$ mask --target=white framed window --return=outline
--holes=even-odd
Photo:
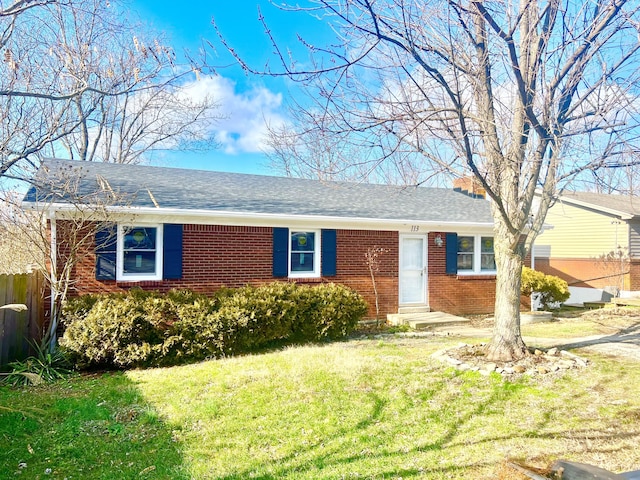
[[[319,230],[305,231],[291,229],[289,232],[289,257],[288,261],[289,277],[294,278],[307,278],[320,277],[321,273],[320,268],[320,247],[321,235]]]
[[[494,238],[490,236],[480,236],[480,272],[488,272],[495,273],[496,269],[494,247]]]
[[[492,236],[474,235],[458,235],[457,240],[458,244],[457,251],[457,270],[459,274],[496,274],[494,246],[494,239]]]
[[[162,280],[163,225],[159,224],[142,225],[138,224],[126,225],[118,224],[117,259],[117,280],[122,281]]]

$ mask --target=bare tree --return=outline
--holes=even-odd
[[[46,166],[42,167],[32,181],[33,186],[25,198],[30,208],[23,209],[22,199],[15,202],[7,202],[8,207],[0,211],[0,224],[9,225],[16,237],[20,239],[32,262],[32,267],[42,272],[50,290],[49,326],[43,336],[53,350],[56,346],[60,311],[65,300],[74,287],[74,270],[79,261],[92,261],[86,257],[86,253],[114,241],[115,235],[97,235],[97,232],[107,232],[113,230],[113,224],[110,220],[109,207],[126,205],[130,197],[115,192],[105,179],[97,178],[90,189],[80,187],[86,176],[81,163],[79,166],[67,166],[51,170]],[[65,208],[51,208],[57,202],[64,202]],[[6,194],[5,198],[16,198]]]
[[[145,27],[128,20],[129,14],[117,3],[98,0],[43,0],[31,2],[17,2],[9,7],[0,7],[0,177],[27,178],[42,156],[65,156],[72,159],[118,162],[136,162],[156,149],[176,148],[211,148],[213,140],[210,125],[216,121],[216,103],[210,98],[192,99],[187,94],[186,83],[196,81],[197,65],[176,65],[174,52],[158,37],[147,34]]]
[[[376,275],[380,272],[380,258],[383,254],[388,253],[388,249],[374,245],[373,247],[369,247],[365,253],[365,262],[368,268],[370,274],[375,301],[376,317],[376,326],[379,326],[380,313],[379,296],[376,279]]]
[[[614,287],[616,291],[612,292],[616,297],[619,296],[621,291],[625,290],[625,281],[627,276],[630,272],[628,248],[618,245],[615,249],[597,256],[594,260],[595,265],[600,271],[602,276],[596,280],[604,280],[609,285]]]
[[[395,150],[387,154],[376,145],[370,144],[357,145],[351,142],[345,142],[341,135],[319,129],[314,125],[315,119],[307,117],[307,112],[302,108],[296,106],[290,108],[290,120],[287,124],[269,128],[267,143],[269,147],[267,154],[273,169],[292,177],[316,179],[326,181],[344,181],[416,186],[420,185],[445,186],[451,182],[451,176],[448,171],[437,166],[434,170],[425,168],[424,162],[412,150],[404,151]],[[307,128],[310,122],[313,127]]]
[[[40,228],[38,215],[31,212],[24,212],[19,207],[23,195],[13,191],[0,193],[0,274],[17,274],[26,273],[34,267],[43,265],[46,251],[45,245],[41,243],[33,246],[29,241],[40,237],[36,232]],[[32,230],[25,237],[24,230]]]
[[[420,159],[425,172],[449,171],[453,175],[475,175],[491,199],[494,218],[497,277],[494,332],[486,356],[496,360],[510,360],[527,354],[520,330],[520,281],[523,262],[557,193],[579,175],[613,165],[638,150],[639,3],[625,0],[521,0],[515,3],[501,0],[378,1],[366,0],[308,0],[308,8],[293,6],[283,8],[324,18],[337,33],[335,44],[320,47],[301,40],[307,47],[312,61],[295,62],[266,30],[281,64],[281,71],[255,69],[246,64],[234,49],[228,47],[245,68],[256,73],[287,76],[302,83],[313,99],[305,109],[305,125],[293,126],[303,133],[317,131],[337,142],[369,148],[382,160],[411,153]],[[533,210],[534,191],[540,191],[540,204]]]
[[[28,180],[50,195],[36,199],[34,211],[4,209],[1,225],[4,242],[28,245],[32,251],[24,253],[44,272],[52,293],[51,325],[48,334],[54,346],[59,308],[72,285],[72,271],[87,243],[94,241],[95,232],[106,216],[106,208],[116,200],[106,185],[97,183],[93,192],[78,192],[71,172],[61,172],[61,176],[52,175],[55,184],[41,185],[42,178],[31,176],[45,155],[80,160],[128,163],[141,161],[158,149],[210,149],[214,143],[211,125],[218,119],[215,101],[207,96],[189,95],[197,83],[198,69],[196,64],[178,65],[173,50],[160,39],[129,19],[131,15],[115,1],[89,0],[36,0],[15,2],[9,6],[0,5],[0,178],[3,182],[5,201],[18,205],[9,179]],[[61,218],[47,217],[48,205],[61,196],[66,197],[72,208]],[[59,238],[51,251],[50,234]],[[11,260],[15,262],[17,251],[13,251]]]
[[[595,170],[590,171],[577,177],[576,181],[569,186],[570,190],[581,191],[587,191],[606,194],[616,194],[633,196],[637,196],[640,189],[640,161],[639,152],[629,152],[626,156],[621,158],[616,164]]]

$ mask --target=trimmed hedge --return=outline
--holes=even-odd
[[[74,354],[78,366],[85,367],[92,365],[126,367],[168,365],[253,351],[274,342],[305,342],[339,338],[351,333],[367,311],[367,305],[360,295],[344,286],[333,284],[322,284],[311,287],[279,282],[257,287],[248,286],[238,289],[224,289],[211,297],[184,290],[162,294],[135,289],[123,294],[87,295],[69,300],[63,311],[65,333],[60,342],[61,346]]]

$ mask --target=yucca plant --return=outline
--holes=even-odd
[[[36,385],[57,380],[63,378],[72,373],[72,366],[66,355],[61,349],[56,347],[53,351],[50,351],[50,346],[47,338],[44,338],[40,343],[34,342],[30,342],[35,354],[21,361],[16,361],[9,363],[12,371],[5,376],[3,382],[14,386],[29,385]]]

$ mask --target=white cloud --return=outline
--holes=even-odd
[[[264,87],[256,87],[248,91],[242,92],[237,92],[237,84],[231,79],[220,76],[201,76],[200,79],[185,85],[183,92],[193,99],[203,98],[208,95],[221,107],[217,113],[224,117],[215,123],[214,128],[216,137],[226,154],[263,152],[269,150],[266,141],[267,125],[279,125],[285,121],[279,112],[282,105],[282,95],[271,91]]]

